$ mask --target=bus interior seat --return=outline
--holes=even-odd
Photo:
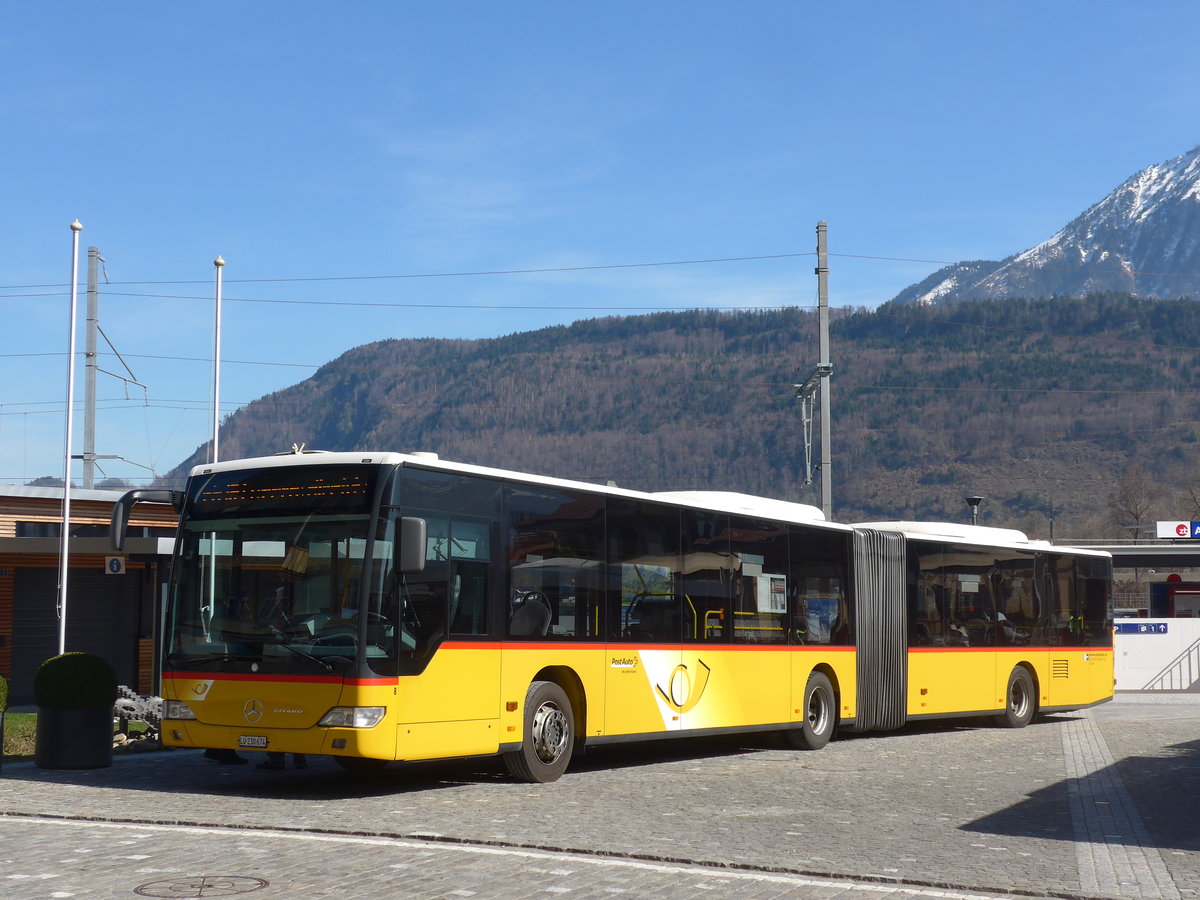
[[[651,602],[642,601],[636,608],[638,621],[631,623],[627,630],[628,637],[635,640],[648,641],[680,641],[680,624],[677,610],[673,603]]]
[[[516,636],[540,636],[546,634],[550,626],[552,615],[548,604],[542,596],[532,592],[526,594],[521,603],[516,609],[509,622],[509,634]]]

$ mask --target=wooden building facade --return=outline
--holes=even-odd
[[[83,490],[72,488],[66,615],[66,651],[89,651],[105,658],[115,667],[119,682],[145,694],[158,693],[157,654],[161,615],[170,554],[176,528],[176,516],[169,507],[142,503],[134,507],[124,552],[117,554],[111,551],[108,534],[111,511],[122,490]],[[58,652],[60,629],[58,606],[63,489],[0,486],[0,672],[10,681],[10,706],[33,704],[33,678],[42,661]]]

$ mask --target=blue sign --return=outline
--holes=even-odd
[[[1200,522],[1193,521],[1190,523],[1191,535],[1192,538],[1200,538]]]
[[[1121,622],[1115,622],[1115,634],[1168,634],[1168,623],[1155,623]]]

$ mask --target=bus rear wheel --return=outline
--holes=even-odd
[[[816,750],[825,746],[832,736],[836,722],[837,714],[836,696],[829,678],[821,672],[814,672],[809,675],[804,694],[804,718],[799,728],[788,729],[784,734],[787,743],[796,749]]]
[[[1017,666],[1010,675],[1006,693],[1006,710],[995,717],[997,724],[1012,728],[1022,728],[1029,724],[1033,718],[1036,710],[1036,696],[1033,683],[1028,671],[1023,666]]]
[[[513,776],[528,783],[546,783],[556,781],[565,770],[571,759],[574,745],[574,721],[570,702],[563,690],[556,683],[540,681],[530,684],[525,701],[523,739],[521,748],[503,755],[506,766]]]

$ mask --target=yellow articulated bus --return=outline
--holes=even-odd
[[[134,502],[173,503],[181,514],[162,640],[163,740],[170,746],[327,754],[352,771],[368,771],[396,761],[500,754],[516,779],[554,781],[584,745],[683,736],[778,730],[796,748],[819,749],[837,729],[891,730],[917,718],[984,714],[1020,728],[1038,712],[1082,708],[1112,697],[1111,558],[1030,541],[1016,531],[921,523],[834,524],[813,507],[722,492],[644,493],[454,463],[419,453],[295,453],[198,466],[183,491],[131,490],[113,510],[113,540],[119,546]]]

